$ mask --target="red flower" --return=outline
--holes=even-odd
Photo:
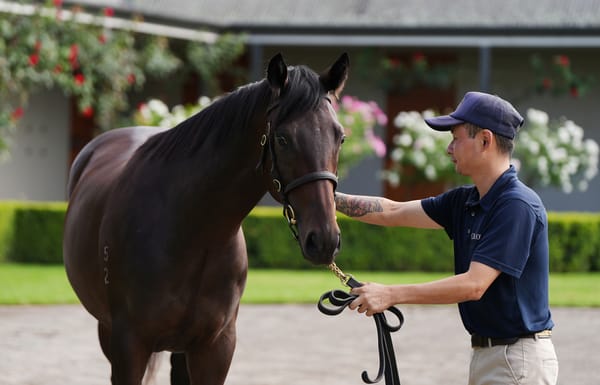
[[[391,57],[390,59],[389,57],[389,64],[391,68],[395,68],[400,66],[401,65],[401,61],[399,58],[395,57]]]
[[[57,8],[62,6],[62,0],[53,0],[53,3],[56,8],[57,6]]]
[[[62,73],[63,71],[63,69],[61,65],[59,64],[57,64],[54,69],[53,72],[56,74]]]
[[[11,120],[15,121],[20,119],[23,116],[24,112],[22,107],[18,107],[12,112],[11,116]]]
[[[559,55],[555,57],[555,60],[556,64],[562,67],[567,67],[570,65],[570,61],[567,55]]]
[[[100,34],[98,37],[98,41],[102,44],[105,44],[107,39],[106,40],[106,36],[104,34]]]
[[[78,48],[77,44],[72,44],[70,48],[70,50],[68,59],[71,64],[72,68],[77,68]]]
[[[136,79],[135,74],[131,73],[127,76],[127,80],[128,84],[133,85],[136,81]]]
[[[29,65],[32,66],[36,66],[38,64],[39,60],[39,55],[37,54],[31,54],[29,57]]]
[[[85,77],[82,73],[78,73],[74,75],[74,80],[76,85],[80,86],[84,84],[85,82]]]
[[[92,107],[90,106],[85,106],[87,107],[83,108],[81,112],[84,117],[89,118],[93,116],[94,115],[94,111]]]
[[[114,10],[115,9],[108,7],[104,9],[104,14],[106,17],[110,17],[114,16]]]
[[[424,54],[420,52],[417,52],[413,54],[412,58],[414,63],[420,63],[425,61],[425,56]]]
[[[542,81],[542,87],[547,90],[551,88],[552,86],[552,80],[548,78],[544,78]]]
[[[570,93],[572,97],[578,97],[579,95],[579,90],[577,86],[571,86],[570,89]]]

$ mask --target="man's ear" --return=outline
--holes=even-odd
[[[481,131],[481,136],[483,148],[487,148],[490,144],[493,139],[493,134],[490,130],[486,129],[485,129]]]

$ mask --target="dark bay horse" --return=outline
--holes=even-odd
[[[172,383],[223,384],[231,362],[236,340],[235,322],[247,275],[247,255],[241,225],[243,219],[267,191],[284,204],[284,211],[305,258],[316,264],[330,264],[340,247],[340,234],[335,215],[334,195],[338,156],[344,133],[330,104],[330,95],[341,91],[347,76],[349,60],[344,54],[320,76],[305,66],[287,67],[280,54],[270,59],[266,79],[242,87],[222,97],[196,115],[169,130],[145,127],[134,127],[112,130],[95,138],[80,153],[72,166],[68,184],[69,202],[64,231],[64,261],[69,280],[84,307],[97,319],[100,346],[111,364],[113,385],[140,385],[153,352],[172,351]]]

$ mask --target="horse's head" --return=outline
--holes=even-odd
[[[348,56],[344,53],[330,68],[320,75],[303,66],[288,68],[280,55],[273,57],[269,64],[267,78],[274,95],[271,105],[267,113],[268,125],[268,133],[263,138],[263,144],[271,159],[272,184],[269,189],[272,196],[284,205],[284,213],[305,257],[313,263],[327,264],[332,262],[340,247],[340,231],[336,221],[334,194],[337,183],[337,166],[340,147],[344,139],[344,130],[338,121],[330,99],[340,92],[347,77],[349,62]]]

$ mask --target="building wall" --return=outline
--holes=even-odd
[[[33,96],[26,107],[24,116],[19,123],[11,140],[10,151],[7,158],[0,162],[0,199],[58,201],[66,199],[66,189],[69,146],[69,101],[58,91],[43,91]]]

